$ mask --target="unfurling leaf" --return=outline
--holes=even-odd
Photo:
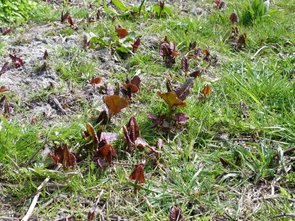
[[[179,53],[176,49],[175,44],[171,42],[168,42],[168,40],[166,36],[165,39],[160,45],[160,56],[162,56],[164,60],[166,65],[170,66],[174,64],[175,64],[175,59],[179,54]]]
[[[122,109],[128,106],[128,100],[125,98],[121,97],[118,95],[109,95],[104,98],[103,101],[105,103],[109,110],[112,116],[113,115],[114,115],[120,112],[121,112]]]
[[[185,73],[188,72],[189,67],[188,58],[185,56],[184,56],[181,61],[181,68]]]
[[[160,8],[161,11],[163,11],[165,4],[165,2],[163,1],[159,1],[158,4]]]
[[[144,172],[144,165],[142,164],[137,164],[139,165],[135,165],[135,168],[131,174],[129,178],[130,179],[135,180],[135,183],[145,183]]]
[[[123,127],[124,139],[125,144],[129,147],[129,148],[132,155],[135,147],[135,142],[139,136],[139,127],[136,121],[135,117],[132,116],[126,126]]]
[[[129,79],[127,79],[125,84],[122,85],[121,92],[122,92],[124,96],[128,97],[130,100],[133,93],[137,93],[139,90],[140,83],[141,81],[139,77],[138,76],[134,76],[131,80],[130,82]]]
[[[102,78],[98,76],[94,77],[93,76],[90,82],[90,84],[95,85],[96,84],[100,84],[102,80]]]
[[[247,35],[246,33],[242,34],[241,34],[238,39],[237,44],[237,49],[239,49],[239,50],[243,48],[244,47],[245,47]]]
[[[87,221],[93,221],[95,217],[95,211],[91,210],[90,212],[89,210],[87,217]]]
[[[189,117],[184,113],[177,113],[173,116],[173,120],[174,120],[176,124],[183,125],[187,123],[189,119]]]
[[[12,33],[12,29],[11,28],[7,28],[3,27],[1,29],[0,27],[0,32],[2,35],[6,35]]]
[[[3,105],[4,107],[3,116],[8,119],[14,112],[13,108],[5,96],[4,95],[1,99],[1,100],[4,104]]]
[[[202,90],[201,94],[202,93],[204,96],[210,96],[210,95],[212,91],[212,89],[210,85],[208,84],[206,84]]]
[[[94,128],[90,123],[86,123],[86,131],[89,136],[90,136],[93,141],[93,142],[98,143],[99,143],[99,139],[96,132],[95,132]],[[85,135],[85,132],[84,133]]]
[[[186,103],[177,97],[177,94],[173,91],[165,93],[158,92],[157,95],[163,99],[166,103],[168,105],[169,109],[181,107],[185,107],[186,105]]]
[[[192,42],[190,42],[189,47],[189,51],[194,50],[195,50],[197,42],[196,44],[196,41]]]
[[[131,44],[132,48],[132,52],[135,53],[137,50],[141,42],[140,36],[139,38],[138,36],[134,43]]]
[[[1,86],[0,89],[0,93],[1,93],[11,90],[9,88],[5,86]]]
[[[15,68],[18,68],[24,65],[24,61],[20,58],[15,55],[9,54],[9,55],[11,59],[14,64]]]
[[[8,70],[9,66],[9,62],[8,62],[4,63],[4,64],[1,69],[0,72],[0,76],[6,72]]]
[[[180,100],[184,101],[189,94],[190,90],[192,87],[194,82],[194,78],[188,78],[184,83],[184,84],[179,87],[175,90],[175,92],[177,96]]]
[[[181,209],[176,206],[175,206],[171,208],[170,211],[170,217],[169,215],[170,221],[183,221],[185,220],[181,212]]]
[[[135,76],[131,79],[130,83],[134,84],[135,85],[139,88],[141,82],[141,78],[140,80],[139,76]]]
[[[48,154],[55,163],[56,164],[62,164],[62,165],[64,169],[68,169],[70,167],[75,165],[76,163],[76,159],[75,155],[71,152],[69,150],[67,145],[66,144],[62,144],[61,146],[55,149],[54,154],[50,153]]]
[[[121,27],[121,25],[117,25],[115,28],[115,32],[116,32],[119,38],[123,38],[127,36],[128,35],[128,31],[124,28]]]
[[[164,123],[166,116],[166,115],[157,116],[157,115],[150,113],[148,113],[148,118],[151,119],[154,125],[152,126],[155,126],[162,127],[162,126]]]
[[[221,163],[224,168],[228,167],[230,165],[228,161],[221,157],[219,158]]]
[[[70,26],[74,26],[74,22],[71,16],[69,16],[68,15],[67,20],[70,25]]]
[[[202,49],[198,47],[199,48],[195,48],[194,51],[194,56],[198,58],[201,57],[202,53]]]
[[[61,23],[63,23],[68,20],[68,18],[70,15],[68,11],[64,14],[62,13],[64,13],[62,10],[61,17]]]
[[[238,15],[234,12],[230,15],[230,17],[229,18],[232,23],[238,23],[239,21]]]
[[[109,119],[109,118],[108,114],[106,110],[103,110],[103,112],[102,110],[97,118],[95,118],[95,123],[97,124],[106,125],[108,123]]]
[[[33,125],[37,123],[37,119],[36,116],[32,116],[31,120],[30,121],[31,124]]]
[[[126,89],[124,90],[129,91],[129,89],[131,93],[136,93],[140,90],[139,89],[135,84],[129,83],[125,83],[127,84],[123,84],[123,89]]]
[[[193,71],[192,74],[191,72],[189,76],[194,78],[202,76],[201,75],[201,70],[195,70],[197,71]]]
[[[226,5],[225,2],[224,2],[221,0],[214,0],[214,2],[217,8],[220,9],[225,8]]]
[[[47,50],[45,50],[43,56],[43,60],[46,60],[47,59],[49,55]]]
[[[98,158],[103,160],[110,164],[111,164],[112,160],[116,155],[116,152],[114,148],[109,144],[104,144],[103,146],[96,150],[95,157],[99,157]]]
[[[209,61],[210,60],[210,56],[211,56],[210,52],[208,48],[206,48],[203,52],[205,56],[204,55],[204,60]]]

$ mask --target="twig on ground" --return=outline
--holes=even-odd
[[[279,199],[283,199],[287,200],[291,202],[294,202],[295,204],[295,199],[283,197],[283,196],[276,194],[277,195],[272,195],[259,198],[254,198],[253,201],[254,202],[261,200],[266,200]]]
[[[273,218],[287,217],[290,217],[295,218],[295,213],[282,213],[282,214],[274,216]]]
[[[67,115],[67,114],[65,110],[62,106],[61,104],[55,96],[54,98],[53,96],[52,101],[55,105],[59,112],[60,111],[63,115]]]
[[[268,47],[269,46],[262,46],[261,48],[257,50],[257,52],[251,57],[251,61],[252,60],[264,49]]]
[[[33,214],[33,212],[37,203],[42,190],[50,179],[49,175],[42,183],[38,186],[36,195],[35,195],[29,208],[26,214],[21,221],[28,221],[29,219]],[[55,170],[59,170],[60,169],[62,165],[60,163]]]

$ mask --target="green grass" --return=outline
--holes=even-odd
[[[2,191],[0,198],[17,214],[22,217],[28,209],[36,189],[47,176],[51,178],[48,186],[44,188],[34,211],[34,216],[39,219],[54,219],[60,216],[69,216],[78,220],[85,220],[89,211],[96,207],[100,210],[96,215],[107,220],[122,218],[133,220],[169,220],[169,211],[172,206],[178,205],[186,219],[199,220],[272,220],[290,220],[290,214],[294,216],[294,152],[282,154],[287,150],[294,147],[295,141],[294,22],[294,5],[278,0],[271,7],[269,13],[249,26],[240,25],[240,33],[247,33],[246,47],[241,51],[234,50],[227,42],[231,27],[228,17],[234,10],[241,11],[244,5],[238,1],[228,2],[228,7],[224,12],[212,8],[206,17],[196,18],[189,15],[179,15],[178,9],[174,7],[172,15],[160,18],[150,17],[146,14],[133,18],[119,17],[112,23],[112,16],[106,15],[101,21],[88,25],[80,21],[77,31],[65,26],[56,32],[61,36],[78,35],[82,42],[84,34],[92,32],[97,36],[112,37],[117,23],[134,32],[136,36],[153,36],[160,42],[165,36],[176,45],[182,55],[186,53],[190,42],[197,41],[197,46],[203,49],[208,47],[213,55],[217,55],[218,65],[208,66],[207,62],[195,60],[190,67],[191,71],[200,68],[208,70],[202,77],[196,79],[190,94],[186,100],[187,106],[179,110],[190,117],[188,124],[176,133],[165,133],[153,128],[147,114],[152,112],[156,114],[167,113],[168,109],[164,103],[157,95],[157,91],[165,91],[166,78],[171,78],[172,84],[176,85],[186,81],[180,67],[181,56],[177,57],[175,66],[167,68],[159,54],[159,49],[151,47],[148,42],[143,41],[136,53],[124,59],[117,59],[115,64],[122,66],[120,70],[112,69],[99,73],[104,62],[97,58],[102,47],[84,50],[82,44],[69,47],[58,47],[51,53],[49,63],[57,74],[63,84],[73,82],[74,88],[81,90],[87,86],[92,76],[103,76],[104,83],[124,82],[125,78],[140,72],[142,83],[139,93],[135,95],[130,105],[114,118],[104,130],[119,133],[119,139],[114,144],[118,156],[113,165],[103,171],[88,157],[69,170],[53,172],[51,160],[43,149],[53,150],[54,144],[67,143],[74,153],[87,142],[82,137],[84,125],[97,115],[103,101],[99,100],[82,104],[81,113],[74,118],[66,118],[48,127],[24,124],[15,117],[7,120],[3,116],[0,121],[0,187]],[[125,153],[122,128],[134,114],[140,126],[141,136],[153,146],[159,138],[164,139],[164,147],[157,166],[153,166],[153,158],[142,152],[136,150],[133,157]],[[41,24],[59,20],[61,8],[57,9],[48,4],[39,4],[40,10],[33,20]],[[133,169],[133,165],[146,160],[145,171],[146,182],[135,194],[133,182],[128,178]],[[63,93],[62,88],[56,88],[52,91],[42,90],[30,96],[30,100],[46,100],[50,94]],[[64,5],[64,9],[68,9],[76,20],[86,18],[87,9]],[[210,83],[213,91],[210,96],[201,101],[197,97],[206,83]],[[249,117],[244,118],[241,108],[241,101],[247,105]],[[0,43],[1,58],[6,52],[6,43]],[[42,148],[28,166],[26,163],[41,146]],[[0,218],[7,215],[1,207]],[[54,32],[47,33],[48,37],[55,36]],[[226,161],[228,165],[222,165],[221,158]]]

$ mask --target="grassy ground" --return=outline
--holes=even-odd
[[[152,16],[151,2],[147,1],[141,15],[129,16],[118,10],[114,21],[114,14],[95,1],[88,1],[57,5],[53,3],[40,2],[30,22],[12,27],[15,31],[7,37],[3,35],[0,45],[1,66],[12,51],[27,44],[25,37],[34,32],[42,32],[43,39],[63,39],[62,43],[51,44],[47,63],[56,86],[50,89],[46,87],[30,88],[19,80],[26,76],[38,81],[38,75],[25,75],[27,71],[38,74],[43,62],[34,57],[22,67],[3,74],[0,79],[10,74],[15,77],[15,82],[0,80],[0,86],[9,86],[12,90],[1,94],[13,105],[15,113],[8,119],[0,117],[0,220],[17,220],[25,215],[39,186],[47,176],[51,178],[41,193],[32,218],[38,220],[86,220],[89,211],[95,211],[97,220],[168,220],[171,207],[178,206],[186,220],[291,220],[295,215],[295,167],[295,84],[294,80],[295,60],[295,1],[276,0],[271,2],[268,14],[254,20],[252,24],[246,26],[239,23],[241,33],[247,32],[246,46],[241,50],[236,50],[228,42],[232,24],[229,19],[231,12],[236,11],[240,18],[246,1],[229,1],[225,9],[220,10],[210,1],[187,2],[184,6],[177,1],[168,6],[172,12],[168,15]],[[95,75],[101,76],[104,84],[114,86],[116,82],[122,83],[125,79],[137,75],[141,78],[140,92],[134,96],[130,105],[113,118],[104,131],[119,133],[119,138],[113,144],[118,156],[108,168],[102,169],[93,162],[89,155],[67,170],[54,171],[52,162],[47,153],[54,150],[54,144],[66,143],[74,153],[87,142],[81,135],[85,128],[85,124],[97,116],[103,105],[102,97],[107,96],[88,84],[90,80]],[[173,86],[181,85],[187,77],[181,69],[181,59],[188,51],[189,44],[194,41],[203,49],[208,48],[218,62],[211,64],[201,59],[191,59],[190,70],[202,69],[202,76],[195,79],[190,95],[186,99],[187,106],[178,110],[189,115],[189,123],[173,132],[163,132],[153,127],[147,113],[162,114],[168,111],[162,99],[157,96],[157,91],[165,91],[166,79],[170,78]],[[117,23],[143,40],[136,53],[131,54],[123,59],[116,53],[110,53],[117,43],[104,47],[98,46],[94,49],[83,49],[83,37],[91,33],[100,38],[113,36]],[[155,167],[153,158],[145,152],[135,150],[134,157],[125,151],[122,128],[131,116],[135,116],[140,128],[140,135],[151,144],[155,144],[160,137],[163,141],[163,149]],[[31,107],[42,105],[46,108],[53,95],[62,100],[74,96],[67,115],[57,114],[50,118],[35,114]],[[172,67],[166,67],[159,53],[159,45],[166,35],[180,53]],[[145,183],[139,187],[140,191],[134,191],[134,183],[129,178],[135,164],[144,162]],[[78,29],[59,23],[62,9],[69,11]],[[87,13],[96,11],[99,6],[105,11],[99,20],[90,24],[86,23]],[[201,101],[199,97],[205,84],[211,84],[212,93]],[[35,124],[30,124],[32,116],[38,117]],[[199,14],[192,14],[191,8],[199,10]]]

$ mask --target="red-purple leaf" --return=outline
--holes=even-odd
[[[204,55],[204,60],[208,61],[209,59],[210,61],[210,56],[211,56],[210,52],[208,48],[206,48],[203,52],[205,56]]]
[[[201,93],[205,96],[207,97],[208,95],[209,97],[212,91],[212,89],[210,85],[208,84],[206,84],[202,90]]]
[[[107,111],[105,110],[103,110],[103,112],[102,110],[97,118],[95,118],[95,123],[98,124],[105,125],[107,124],[109,120],[109,116]]]
[[[139,127],[136,121],[135,117],[132,116],[129,121],[127,125],[126,125],[128,129],[130,138],[132,140],[133,144],[138,137],[139,135]]]
[[[127,36],[129,34],[127,30],[124,28],[123,29],[121,25],[117,25],[115,28],[115,32],[116,32],[119,38],[123,38]]]
[[[4,105],[3,104],[4,108],[4,112],[3,113],[4,117],[9,118],[10,118],[10,117],[14,112],[13,108],[5,96],[1,99],[3,99]]]
[[[194,56],[197,57],[201,57],[202,51],[202,49],[200,48],[195,48],[194,52]]]
[[[221,163],[224,168],[228,167],[229,166],[229,162],[223,158],[221,157],[219,158]]]
[[[12,33],[12,29],[10,28],[1,28],[1,31],[2,35],[8,35],[8,34]]]
[[[189,78],[183,83],[185,84],[183,84],[175,90],[175,92],[177,96],[180,100],[184,101],[189,94],[190,90],[192,87],[194,83],[194,78]]]
[[[232,23],[238,23],[239,21],[238,15],[234,12],[230,15],[230,17],[229,18]]]
[[[18,57],[15,55],[9,54],[9,55],[11,59],[14,64],[15,68],[18,68],[24,65],[24,61],[19,57]]]
[[[104,160],[110,164],[111,163],[113,158],[116,156],[116,152],[114,148],[109,144],[105,144],[105,145],[98,149],[96,152],[95,156],[99,158]]]
[[[196,46],[196,41],[192,42],[190,42],[189,47],[190,52],[191,50],[195,50]]]
[[[188,72],[189,66],[188,58],[185,56],[184,56],[181,61],[181,68],[185,73]]]
[[[70,25],[70,26],[74,26],[74,22],[71,16],[69,16],[68,15],[67,20]]]
[[[142,164],[137,164],[139,165],[135,165],[135,168],[131,174],[129,178],[130,179],[135,180],[135,183],[145,183],[144,172],[144,165]]]
[[[1,93],[11,90],[9,88],[5,86],[1,86],[0,89],[0,93]]]
[[[64,13],[62,10],[61,19],[61,23],[63,23],[68,20],[68,18],[70,15],[68,11],[64,14],[62,13]]]
[[[132,52],[135,53],[139,46],[141,42],[140,36],[139,38],[138,36],[134,43],[131,44],[132,48]]]
[[[214,0],[214,2],[217,8],[220,9],[224,8],[226,6],[225,2],[224,2],[221,0]]]
[[[171,43],[173,42],[168,42],[167,37],[165,37],[165,39],[160,45],[160,54],[163,58],[166,64],[166,65],[170,66],[174,64],[175,64],[175,59],[179,54],[179,53],[176,49],[175,44]]]
[[[176,113],[173,117],[173,119],[177,125],[178,124],[183,125],[187,123],[189,119],[189,117],[184,113]]]
[[[95,215],[95,211],[92,210],[88,212],[87,221],[93,221],[95,217],[96,213]]]
[[[139,76],[135,76],[131,79],[130,83],[134,84],[135,85],[139,88],[141,82],[141,78],[140,80]]]
[[[109,95],[104,98],[103,101],[105,103],[109,110],[111,115],[114,115],[120,112],[121,112],[122,109],[128,106],[128,102],[129,103],[127,99],[119,96],[120,95]]]
[[[46,60],[47,59],[49,55],[47,50],[45,50],[43,55],[43,59]]]
[[[175,206],[171,208],[170,211],[170,217],[169,215],[170,221],[183,221],[185,220],[181,212],[181,209],[176,206]]]
[[[75,165],[76,163],[76,159],[75,155],[71,152],[69,150],[67,145],[66,144],[62,144],[61,146],[55,149],[54,154],[50,153],[49,154],[49,155],[55,163],[56,164],[62,164],[64,169],[68,169],[70,167]]]
[[[99,143],[99,139],[100,140],[98,137],[96,132],[94,128],[90,123],[86,123],[86,131],[89,136],[90,136],[94,143]],[[86,134],[85,131],[84,134]]]
[[[237,43],[237,49],[239,49],[239,50],[243,48],[243,46],[244,48],[246,44],[247,34],[245,33],[240,35],[238,40]]]
[[[151,113],[148,113],[148,118],[151,119],[155,127],[156,126],[162,127],[165,119],[166,117],[166,115],[164,115],[158,116]]]
[[[9,68],[9,62],[6,62],[2,67],[0,71],[0,76],[6,72]]]
[[[95,85],[96,84],[100,84],[102,80],[102,78],[98,76],[94,77],[93,76],[90,82],[90,84]]]
[[[164,1],[159,1],[158,4],[160,8],[161,11],[164,9],[165,3]]]
[[[189,76],[194,78],[202,76],[201,75],[201,71],[199,70],[195,70],[197,71],[193,71],[192,74],[191,72]]]

